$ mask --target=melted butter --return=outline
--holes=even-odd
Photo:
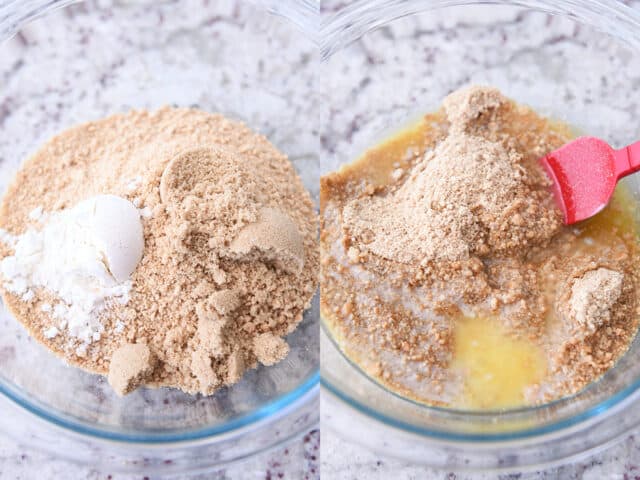
[[[500,318],[476,317],[461,317],[454,320],[454,342],[453,359],[449,367],[462,381],[462,394],[450,404],[458,408],[479,409],[502,409],[526,405],[525,393],[528,388],[544,382],[547,371],[547,361],[542,347],[530,339],[517,337],[503,327]],[[345,180],[357,183],[363,181],[376,185],[384,186],[394,182],[392,173],[398,168],[408,168],[422,155],[438,141],[444,119],[443,111],[438,111],[427,115],[407,125],[368,150],[356,160],[342,167],[337,174]],[[571,226],[581,241],[573,246],[581,253],[601,258],[605,249],[631,252],[635,255],[639,252],[637,218],[635,213],[637,202],[626,185],[621,184],[617,188],[610,204],[600,213],[587,221]],[[539,117],[527,107],[517,106],[517,120],[504,127],[504,132],[526,144],[533,142],[543,133],[565,139],[576,137],[577,133],[566,125]],[[551,306],[556,296],[558,283],[551,280],[539,286],[546,292],[547,303]],[[547,323],[559,321],[550,307]],[[557,251],[559,256],[575,252]]]
[[[499,409],[524,404],[524,389],[539,382],[544,376],[546,369],[546,362],[542,349],[526,339],[519,339],[507,333],[495,319],[479,317],[463,317],[456,322],[455,331],[454,360],[451,367],[463,376],[463,395],[459,402],[460,407],[479,409]]]
[[[515,337],[506,331],[496,319],[479,317],[464,317],[456,320],[453,362],[451,367],[463,377],[463,393],[456,403],[459,407],[477,409],[498,409],[525,405],[524,393],[527,388],[544,381],[547,361],[542,349],[531,340]],[[582,223],[574,226],[582,242],[578,247],[586,254],[599,255],[603,248],[625,247],[631,251],[637,251],[637,230],[634,212],[635,201],[627,186],[619,185],[612,200],[601,213]],[[557,284],[550,281],[547,286],[549,302],[554,301]],[[558,321],[555,317],[547,321]]]
[[[629,188],[624,184],[619,184],[614,193],[612,200],[606,208],[601,213],[575,226],[580,230],[579,236],[590,243],[590,239],[596,241],[596,243],[610,243],[615,237],[619,237],[634,252],[637,248],[637,243],[636,239],[637,229],[637,221],[635,216],[637,201],[633,196]]]
[[[397,168],[405,168],[409,165],[413,155],[422,155],[429,145],[429,136],[425,135],[425,131],[429,131],[426,118],[420,118],[419,120],[412,122],[383,141],[379,145],[369,149],[364,155],[353,162],[341,167],[339,174],[352,180],[364,180],[376,185],[387,185],[390,181],[392,172]],[[437,117],[433,117],[432,123],[437,123]]]

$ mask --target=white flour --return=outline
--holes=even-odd
[[[42,304],[41,310],[51,312],[52,324],[42,333],[49,339],[66,330],[69,335],[81,341],[85,346],[100,339],[104,331],[100,318],[100,313],[115,302],[124,304],[128,301],[131,284],[129,277],[142,256],[144,244],[139,212],[128,200],[111,195],[100,195],[79,203],[74,207],[64,211],[47,215],[39,208],[35,209],[29,217],[42,223],[42,230],[30,229],[18,237],[2,232],[0,240],[14,248],[14,254],[0,261],[0,272],[3,278],[5,288],[10,292],[20,296],[23,301],[30,302],[34,297],[34,289],[42,288],[56,295],[60,301],[54,305]]]

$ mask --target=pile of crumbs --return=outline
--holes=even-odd
[[[576,392],[608,370],[628,347],[638,326],[637,275],[633,266],[640,258],[634,231],[622,232],[613,227],[596,241],[587,234],[587,229],[565,227],[550,191],[550,183],[537,160],[570,139],[569,131],[556,127],[527,108],[515,104],[494,88],[474,86],[456,91],[445,99],[441,111],[425,116],[420,133],[420,151],[402,157],[390,150],[394,161],[384,182],[370,172],[380,167],[382,144],[348,167],[324,177],[321,184],[322,313],[348,353],[369,373],[398,393],[429,404],[452,405],[460,399],[462,385],[460,374],[452,369],[456,320],[463,317],[497,318],[515,338],[525,338],[543,351],[548,362],[545,379],[523,392],[526,403],[535,404]]]
[[[117,393],[126,394],[140,385],[177,387],[188,393],[211,394],[220,387],[237,382],[247,369],[279,362],[290,350],[283,337],[297,327],[316,290],[319,259],[316,236],[317,220],[311,199],[287,158],[264,138],[240,123],[203,111],[167,107],[154,112],[134,111],[74,127],[52,138],[22,166],[4,197],[0,210],[0,269],[4,302],[35,338],[73,365],[107,376]]]

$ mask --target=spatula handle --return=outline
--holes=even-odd
[[[640,171],[640,142],[637,142],[621,149],[614,151],[614,155],[617,177],[619,179],[635,172]]]

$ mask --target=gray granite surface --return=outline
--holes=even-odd
[[[171,479],[184,480],[226,480],[245,479],[276,480],[280,479],[311,480],[319,478],[319,446],[320,436],[318,430],[313,430],[288,445],[230,466],[214,469],[208,472],[199,474],[170,476]],[[0,479],[6,480],[152,480],[166,477],[146,474],[143,467],[137,473],[119,474],[107,469],[97,469],[89,465],[81,465],[62,460],[58,457],[41,451],[34,451],[27,442],[15,442],[7,437],[0,435]]]
[[[572,480],[640,480],[640,442],[633,434],[605,451],[580,462],[567,464],[560,467],[524,473],[516,472],[507,474],[473,473],[448,470],[435,470],[376,453],[353,443],[346,442],[329,428],[322,427],[321,462],[322,478],[332,480],[384,480],[388,479],[399,480]],[[326,424],[329,420],[330,412],[323,412],[320,424]]]

